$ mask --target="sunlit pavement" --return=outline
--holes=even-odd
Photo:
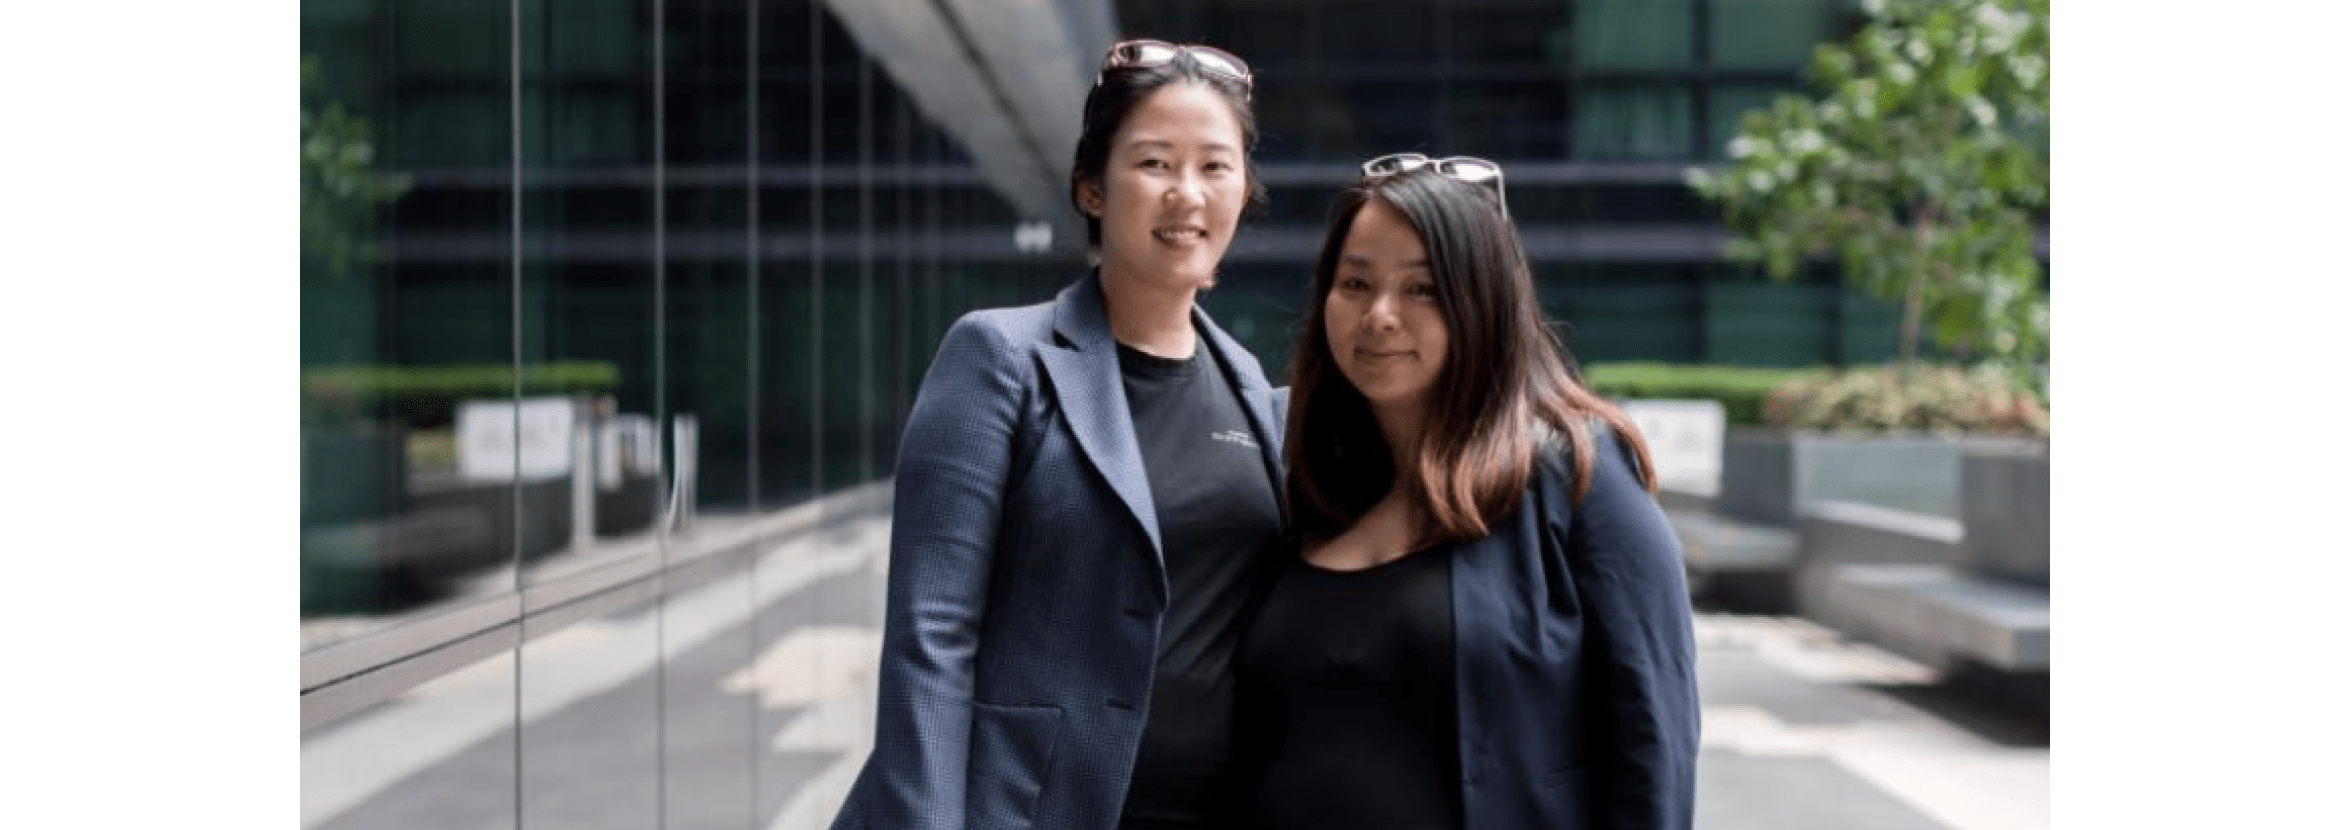
[[[499,660],[441,678],[390,704],[304,737],[304,828],[512,827],[519,811],[523,826],[822,829],[870,747],[873,672],[886,562],[886,518],[871,516],[784,546],[762,558],[751,590],[726,582],[678,593],[657,621],[649,611],[577,624],[526,647],[520,693],[512,660]],[[1949,693],[1927,669],[1794,618],[1700,614],[1697,623],[1704,720],[1697,817],[1700,829],[2026,830],[2048,826],[2047,724]],[[667,671],[654,671],[651,650],[636,665],[610,659],[612,642],[666,643]],[[521,702],[521,741],[507,709],[494,705],[499,694]],[[516,778],[516,746],[531,760]],[[647,705],[659,705],[666,718],[644,717]]]

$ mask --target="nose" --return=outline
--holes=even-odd
[[[1364,315],[1362,322],[1365,330],[1379,332],[1393,332],[1399,328],[1400,322],[1395,304],[1396,300],[1388,292],[1381,292],[1374,295]]]
[[[1172,180],[1163,196],[1164,201],[1172,207],[1191,207],[1205,205],[1207,184],[1203,177],[1191,172],[1186,172]]]

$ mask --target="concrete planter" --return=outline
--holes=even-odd
[[[1853,436],[1786,432],[1742,427],[1732,429],[1724,439],[1720,490],[1715,508],[1729,518],[1788,528],[1798,523],[1806,506],[1826,502],[1850,502],[1945,518],[1958,519],[1960,458],[1969,451],[2045,447],[2045,439],[1993,437]]]
[[[1974,571],[2043,587],[2048,584],[2050,545],[2049,467],[2047,445],[1970,449],[1962,458],[1960,476],[1960,516],[1965,528],[1963,546],[1964,565]]]

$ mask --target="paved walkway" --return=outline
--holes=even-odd
[[[794,830],[825,827],[870,744],[872,675],[885,570],[886,520],[867,517],[781,547],[759,560],[755,579],[739,575],[680,592],[658,616],[647,610],[575,624],[531,640],[519,658],[504,657],[437,679],[395,701],[304,736],[304,828],[514,827],[615,828],[712,828]],[[2049,825],[2047,726],[1970,704],[1939,689],[1929,670],[1796,619],[1703,614],[1698,619],[1704,726],[1698,817],[1701,830],[1784,828],[1807,830],[2029,830]]]

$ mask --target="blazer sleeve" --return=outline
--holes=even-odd
[[[1688,830],[1693,822],[1700,720],[1691,611],[1678,541],[1657,504],[1636,477],[1629,453],[1610,429],[1594,425],[1592,484],[1581,506],[1569,505],[1570,482],[1561,475],[1549,489],[1553,517],[1572,517],[1573,528],[1552,528],[1552,538],[1569,540],[1569,561],[1576,564],[1578,592],[1588,616],[1587,648],[1593,648],[1589,717],[1598,827],[1646,830]]]
[[[965,825],[965,787],[972,716],[973,666],[987,595],[1000,512],[1005,501],[1017,427],[1028,390],[1016,348],[996,329],[967,315],[950,328],[921,386],[904,431],[896,470],[885,621],[879,670],[875,744],[868,762],[867,827],[959,830]]]

